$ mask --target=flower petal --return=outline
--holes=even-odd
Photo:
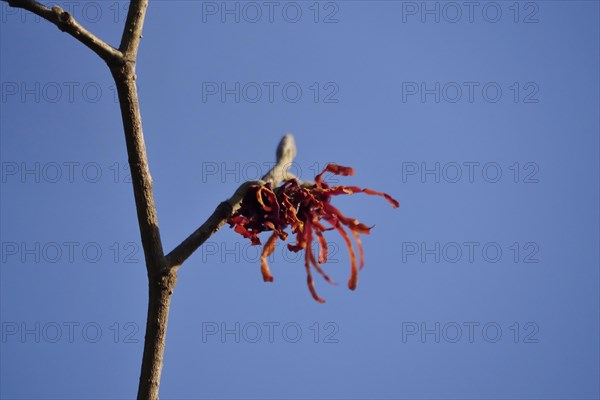
[[[317,237],[319,244],[319,254],[318,263],[321,264],[326,263],[326,262],[328,258],[328,247],[327,242],[324,237],[321,230],[318,227],[318,225],[314,224],[315,228],[315,233]]]
[[[364,250],[363,252],[362,242],[359,236],[357,231],[351,229],[351,233],[353,236],[356,242],[359,253],[359,261],[360,259],[359,269],[362,269],[364,266]]]
[[[324,303],[326,301],[325,300],[318,296],[314,284],[314,280],[313,280],[310,268],[311,263],[310,260],[310,253],[308,250],[305,255],[305,266],[307,274],[307,284],[310,292],[313,298],[320,303]]]
[[[369,234],[371,227],[369,227],[355,219],[344,216],[337,208],[330,204],[325,204],[325,207],[329,214],[334,215],[336,219],[346,225],[351,229],[363,234]]]
[[[350,167],[341,166],[333,163],[328,163],[323,171],[315,177],[315,182],[317,187],[321,187],[322,177],[326,172],[330,172],[336,175],[349,176],[354,175],[354,168]]]
[[[311,260],[312,264],[322,277],[329,283],[333,285],[337,284],[322,270],[322,269],[316,261],[311,251]]]
[[[257,232],[251,232],[246,229],[243,225],[236,225],[234,229],[235,231],[236,232],[241,234],[246,238],[250,239],[252,245],[259,245],[261,244],[260,239]]]
[[[263,276],[263,280],[266,282],[273,282],[274,279],[270,272],[268,264],[267,257],[273,253],[275,249],[275,245],[278,235],[275,231],[270,237],[266,243],[261,254],[261,272]]]
[[[256,192],[256,197],[258,202],[266,212],[272,211],[273,207],[277,207],[278,211],[277,203],[277,199],[275,194],[268,186],[264,185],[265,186],[260,186]],[[267,198],[271,206],[265,205],[263,198],[263,191]]]
[[[350,239],[345,231],[341,225],[337,225],[336,228],[345,241],[348,249],[351,263],[351,275],[349,279],[348,284],[349,289],[354,290],[356,289],[358,281],[358,270],[356,266],[356,259],[354,251]]]
[[[347,189],[351,190],[355,193],[361,192],[365,193],[369,195],[375,195],[384,197],[394,208],[398,208],[400,204],[399,203],[399,202],[388,194],[386,193],[374,191],[374,190],[366,188],[361,188],[354,186],[346,186]]]

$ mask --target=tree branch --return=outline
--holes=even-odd
[[[264,184],[270,181],[275,187],[279,182],[295,177],[287,171],[296,155],[296,147],[294,139],[291,134],[286,134],[281,140],[278,146],[276,154],[277,158],[276,164],[261,180],[245,182],[239,187],[231,198],[219,204],[211,216],[196,230],[166,256],[166,264],[168,268],[177,268],[199,248],[205,241],[222,227],[230,216],[238,209],[243,198],[249,186],[256,184]]]
[[[142,37],[142,33],[146,11],[148,6],[148,0],[131,0],[130,3],[122,37],[119,49],[124,55],[127,60],[135,62],[140,42]]]
[[[123,57],[122,53],[94,35],[77,22],[73,16],[58,6],[54,6],[49,8],[34,0],[0,0],[6,2],[12,7],[25,9],[47,20],[55,25],[62,31],[68,33],[93,51],[105,61],[109,64],[119,63]]]
[[[134,65],[128,63],[111,69],[115,82],[120,105],[131,177],[141,239],[149,276],[154,275],[164,268],[164,256],[152,190],[153,184],[149,169],[142,127],[142,122],[135,79]]]
[[[137,398],[141,400],[158,399],[159,386],[162,370],[170,303],[177,279],[176,270],[167,268],[164,255],[152,189],[152,180],[149,169],[144,139],[136,82],[136,74],[135,67],[148,0],[131,0],[120,46],[124,61],[121,65],[111,66],[111,72],[116,83],[123,123],[139,227],[145,258],[149,284],[149,296],[144,347]]]
[[[149,285],[149,297],[144,346],[138,392],[138,399],[158,399],[159,386],[162,369],[170,302],[177,279],[176,270],[167,270],[165,261],[152,189],[153,185],[148,163],[142,127],[142,123],[135,77],[135,62],[127,62],[111,68],[117,90],[121,112],[138,222],[142,245],[144,252]]]
[[[159,274],[149,278],[149,296],[144,347],[137,398],[139,400],[158,400],[158,396],[163,362],[168,322],[168,318],[172,296],[177,280],[176,269],[162,270]]]

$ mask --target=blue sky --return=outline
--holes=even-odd
[[[298,146],[297,174],[308,181],[329,161],[354,167],[357,175],[336,181],[388,192],[401,202],[395,211],[382,199],[359,195],[334,200],[342,211],[375,228],[363,241],[367,260],[355,293],[346,288],[350,265],[342,239],[330,231],[331,261],[324,267],[339,284],[333,287],[317,277],[317,291],[328,301],[321,306],[309,296],[302,259],[279,244],[270,262],[275,283],[262,283],[258,250],[225,226],[181,267],[170,316],[161,391],[163,399],[362,398],[594,399],[600,396],[599,381],[599,4],[595,1],[479,2],[471,6],[461,2],[344,1],[332,2],[244,2],[152,1],[148,11],[137,71],[145,135],[162,238],[167,252],[195,229],[242,182],[266,173],[282,134],[293,132]],[[1,316],[0,397],[10,399],[121,399],[136,396],[147,303],[147,287],[119,112],[108,70],[91,51],[46,22],[10,8],[0,3],[1,187]],[[116,46],[122,31],[125,2],[59,2],[94,33]]]

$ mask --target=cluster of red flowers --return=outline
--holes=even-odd
[[[314,184],[301,184],[295,179],[289,179],[276,188],[272,188],[270,183],[263,185],[253,185],[249,187],[238,211],[232,215],[228,221],[231,227],[235,226],[235,231],[252,241],[252,245],[260,245],[259,233],[272,230],[272,234],[264,246],[261,256],[261,270],[264,281],[273,281],[266,258],[273,253],[278,238],[285,241],[288,235],[284,230],[289,226],[296,237],[296,244],[288,244],[289,250],[297,252],[301,249],[305,250],[305,263],[308,287],[314,299],[321,303],[325,301],[317,295],[311,272],[311,265],[327,282],[334,283],[319,265],[327,262],[328,252],[327,243],[323,235],[324,231],[335,229],[339,232],[348,247],[351,263],[351,275],[347,285],[352,291],[356,288],[358,280],[358,269],[364,266],[364,256],[359,234],[369,234],[371,228],[352,218],[346,217],[330,203],[332,196],[353,194],[358,192],[385,197],[395,209],[400,203],[387,194],[353,186],[330,186],[322,180],[323,173],[330,172],[337,175],[350,176],[354,174],[353,168],[330,164],[315,178]],[[357,244],[360,263],[357,269],[356,255],[344,226],[349,229]],[[312,243],[315,237],[319,244],[318,260],[312,250]],[[326,221],[331,227],[323,226],[321,220]]]

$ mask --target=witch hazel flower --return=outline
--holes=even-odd
[[[315,182],[301,182],[295,178],[285,180],[279,187],[273,188],[271,182],[263,184],[253,184],[249,186],[238,209],[227,221],[235,231],[251,241],[252,245],[261,245],[259,234],[265,231],[272,232],[264,246],[261,255],[261,270],[264,282],[274,282],[266,258],[274,252],[277,240],[287,241],[289,227],[296,241],[288,244],[288,249],[296,253],[304,249],[308,288],[313,298],[320,303],[326,301],[317,294],[312,276],[313,268],[329,283],[334,283],[321,267],[328,259],[328,247],[324,235],[325,231],[336,230],[344,240],[349,252],[351,271],[347,286],[352,290],[356,289],[358,281],[358,271],[364,267],[364,253],[359,234],[369,234],[372,227],[366,225],[353,218],[348,217],[330,203],[334,196],[362,193],[384,197],[395,209],[400,203],[388,194],[354,186],[331,186],[323,181],[323,174],[329,172],[336,175],[349,176],[354,175],[354,169],[330,163],[315,178]],[[358,267],[356,253],[351,241],[348,230],[354,239],[358,253]],[[313,252],[313,244],[316,240],[318,244],[318,257]]]

